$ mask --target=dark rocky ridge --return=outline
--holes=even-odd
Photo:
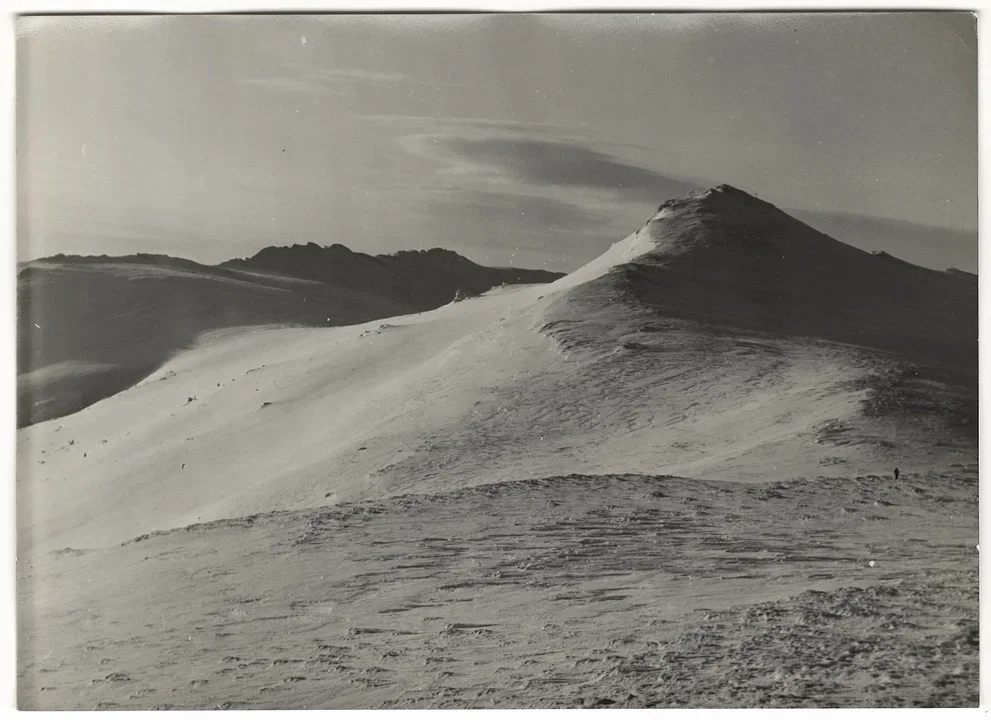
[[[340,243],[325,247],[309,243],[284,247],[268,247],[249,258],[231,260],[220,264],[220,268],[264,272],[328,283],[340,288],[351,288],[373,293],[406,305],[413,311],[432,309],[450,301],[458,291],[475,296],[501,284],[544,283],[558,279],[563,274],[546,271],[509,268],[494,268],[479,265],[453,251],[437,248],[426,250],[407,250],[388,255],[370,255],[353,251]]]

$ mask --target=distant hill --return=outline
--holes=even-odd
[[[339,244],[327,249],[312,245],[265,249],[252,258],[209,267],[183,258],[143,254],[119,257],[59,255],[22,264],[18,270],[18,425],[22,426],[74,412],[132,385],[152,372],[176,352],[189,347],[205,332],[232,327],[283,324],[311,326],[347,325],[435,308],[462,296],[481,293],[501,284],[546,282],[560,276],[551,272],[483,267],[447,250],[414,251],[375,257],[353,252]]]
[[[325,247],[311,243],[284,247],[268,247],[249,258],[232,260],[219,264],[221,268],[270,273],[322,282],[341,289],[349,288],[374,294],[408,306],[413,312],[435,308],[450,301],[458,291],[468,295],[476,295],[502,284],[546,283],[559,278],[563,274],[546,271],[481,266],[450,250],[440,249],[402,251],[389,255],[371,255],[354,252],[340,243]]]

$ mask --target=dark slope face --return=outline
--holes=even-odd
[[[342,288],[359,289],[409,306],[417,311],[432,309],[451,301],[459,291],[464,295],[477,295],[501,284],[546,283],[563,276],[549,271],[489,267],[481,266],[451,251],[437,248],[425,251],[402,251],[392,255],[370,255],[354,252],[340,244],[324,247],[312,243],[287,247],[267,247],[251,258],[233,260],[223,263],[220,267],[253,270],[312,280]]]
[[[99,262],[91,258],[35,262],[20,270],[18,280],[18,424],[22,426],[74,412],[126,388],[148,375],[176,352],[192,345],[201,333],[230,327],[287,323],[310,326],[350,324],[407,312],[410,308],[369,294],[318,284],[206,267],[184,260],[103,259]]]
[[[664,204],[644,229],[656,244],[656,249],[618,268],[597,281],[623,290],[624,295],[666,314],[718,325],[771,333],[814,337],[884,351],[913,362],[968,371],[977,370],[977,286],[972,276],[931,270],[915,266],[883,253],[868,253],[834,240],[762,201],[732,187],[721,187]]]

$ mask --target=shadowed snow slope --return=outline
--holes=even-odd
[[[976,459],[976,285],[972,277],[932,271],[842,245],[742,192],[725,186],[665,205],[645,226],[588,266],[551,284],[497,290],[431,311],[346,327],[229,330],[201,336],[194,348],[173,357],[150,378],[77,414],[20,430],[18,495],[21,547],[97,546],[199,521],[493,483],[566,474],[645,473],[751,481],[888,472],[896,465],[922,472]]]
[[[700,319],[709,323],[790,335],[812,336],[896,353],[901,357],[955,367],[977,367],[977,278],[920,268],[883,253],[871,254],[836,241],[803,224],[769,204],[728,186],[722,186],[688,198],[666,202],[643,230],[654,248],[616,269],[611,281],[618,287],[667,315]]]
[[[189,348],[203,332],[223,328],[277,324],[312,326],[345,325],[437,307],[451,301],[458,291],[482,292],[502,283],[550,281],[560,275],[548,272],[482,267],[450,251],[436,250],[375,257],[353,253],[339,244],[327,249],[312,245],[265,249],[249,261],[234,261],[214,268],[176,257],[146,255],[122,257],[57,257],[31,262],[19,270],[18,387],[19,425],[26,425],[72,413],[125,388],[147,376],[178,351]]]

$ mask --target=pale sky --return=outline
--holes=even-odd
[[[883,228],[890,252],[925,265],[977,270],[977,19],[962,13],[862,14],[498,15],[79,17],[22,18],[18,23],[18,199],[20,260],[60,253],[90,254],[166,253],[208,262],[252,254],[266,245],[314,242],[372,253],[445,246],[483,263],[573,270],[640,226],[660,202],[693,189],[727,182],[831,228]]]

